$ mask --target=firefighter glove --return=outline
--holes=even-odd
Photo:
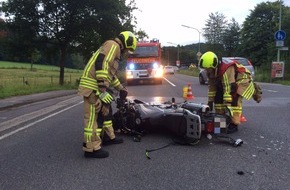
[[[209,101],[207,105],[209,106],[211,112],[212,110],[213,112],[213,101]]]
[[[121,89],[119,93],[120,99],[125,100],[127,96],[128,92],[126,88],[123,88],[122,91]]]
[[[112,102],[113,98],[110,93],[106,92],[104,92],[100,94],[99,97],[101,100],[103,102],[107,104],[110,104]]]
[[[262,99],[262,90],[260,86],[259,84],[258,86],[258,84],[254,82],[254,85],[255,91],[253,95],[253,99],[258,103],[260,103]]]

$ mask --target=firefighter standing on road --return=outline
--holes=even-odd
[[[112,113],[111,102],[113,99],[112,95],[107,90],[108,87],[113,87],[120,92],[120,98],[126,98],[127,94],[127,90],[122,85],[116,75],[118,68],[119,61],[129,53],[133,52],[136,48],[137,40],[134,34],[129,31],[123,31],[113,40],[107,40],[93,55],[88,62],[81,78],[78,93],[79,95],[83,96],[84,102],[84,139],[83,148],[85,157],[100,158],[104,158],[109,156],[109,153],[101,148],[101,145],[123,143],[123,139],[115,136],[114,130],[112,124]],[[100,127],[99,125],[100,118],[102,122]]]
[[[219,63],[218,58],[214,53],[209,51],[209,52],[204,53],[200,59],[199,64],[200,67],[206,69],[208,78],[208,104],[212,111],[214,105],[216,113],[221,114],[225,114],[225,109],[228,108],[232,120],[227,130],[228,133],[232,133],[238,130],[238,126],[240,123],[240,119],[242,112],[242,99],[244,98],[248,100],[253,97],[255,97],[256,92],[254,83],[251,76],[250,71],[240,64],[230,61],[226,64],[226,60]],[[259,103],[261,101],[261,97],[253,99]]]

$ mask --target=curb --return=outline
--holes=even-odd
[[[59,91],[53,91],[42,93],[35,94],[22,96],[18,96],[4,99],[0,100],[0,111],[6,110],[7,109],[21,106],[29,104],[36,102],[44,101],[45,100],[59,97],[73,95],[73,94],[77,95],[77,90],[61,90]]]

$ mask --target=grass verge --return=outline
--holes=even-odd
[[[59,67],[54,66],[42,65],[34,65],[31,69],[31,64],[8,62],[0,62],[0,100],[8,97],[31,94],[50,91],[59,90],[77,89],[79,79],[82,73],[82,70],[70,69],[65,69],[64,78],[64,85],[59,85]]]

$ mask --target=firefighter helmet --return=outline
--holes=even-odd
[[[137,44],[137,40],[135,36],[132,32],[128,31],[124,31],[120,33],[118,37],[121,41],[124,47],[124,49],[127,49],[133,52],[135,51]]]
[[[199,63],[199,66],[202,68],[206,69],[211,68],[216,68],[218,64],[218,58],[215,53],[214,53],[210,51],[209,51],[205,53],[201,56]]]

